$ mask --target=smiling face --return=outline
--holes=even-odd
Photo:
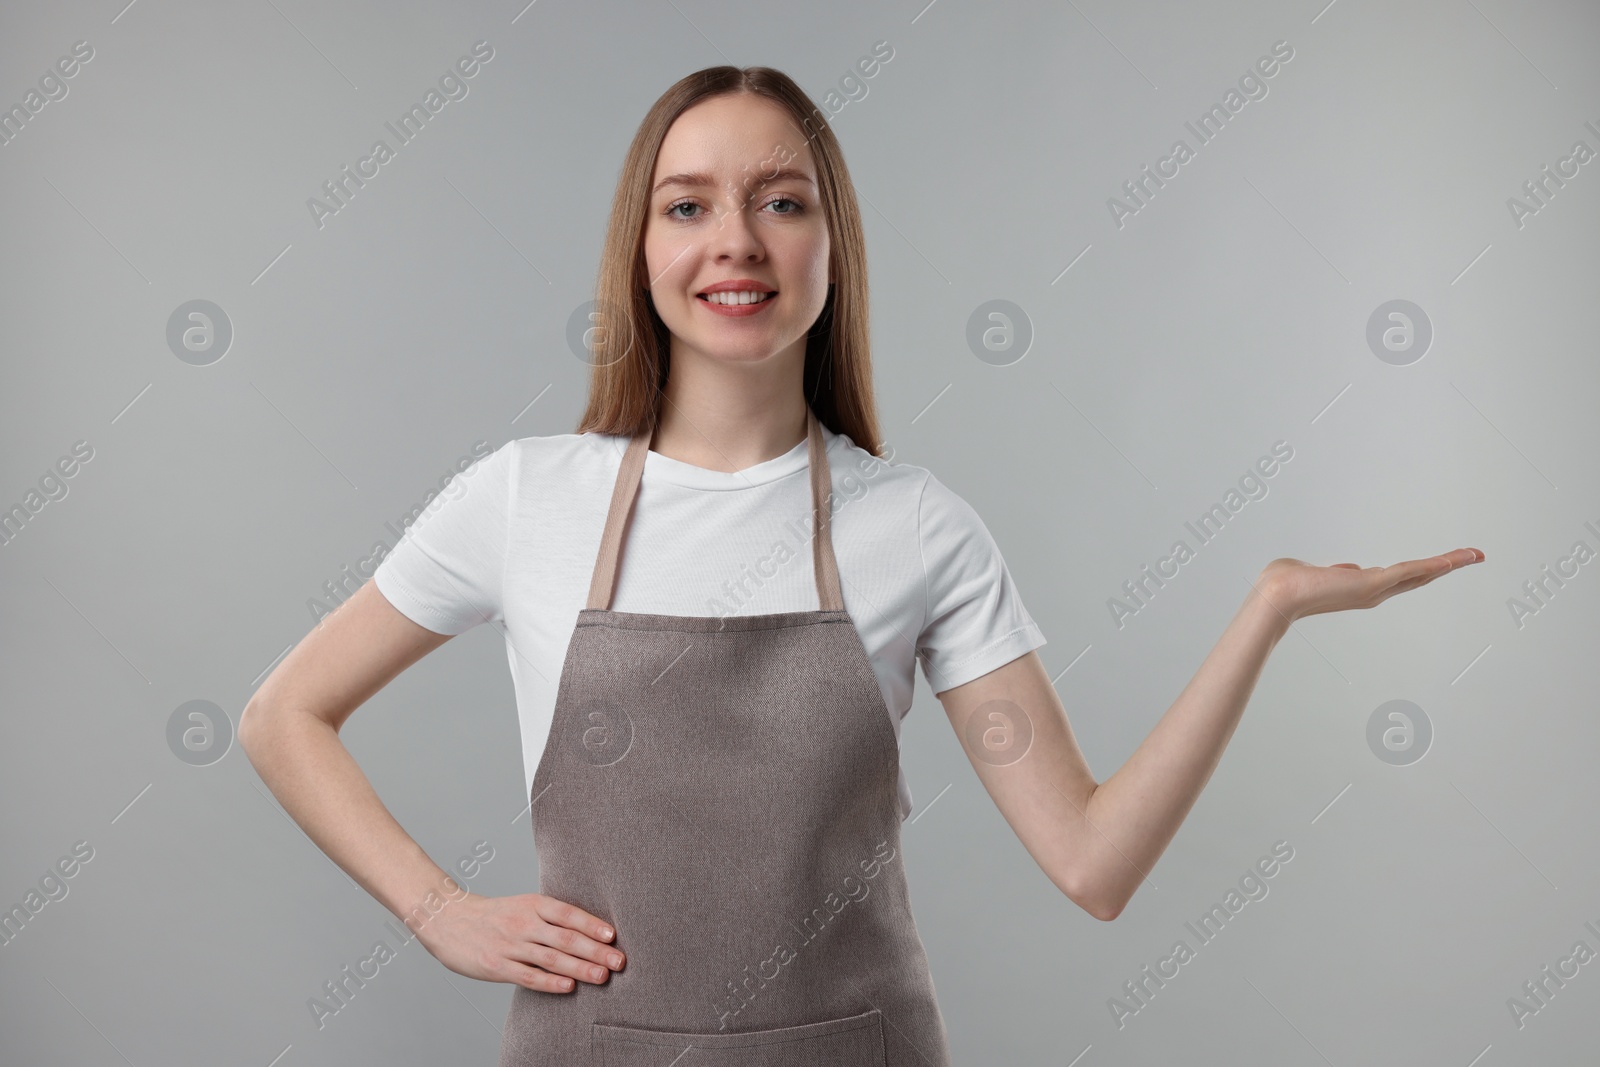
[[[684,111],[669,129],[656,159],[644,237],[646,267],[654,308],[672,334],[672,355],[726,362],[758,362],[779,354],[804,356],[806,335],[825,305],[829,280],[830,242],[810,150],[786,109],[756,94],[736,94],[709,98]],[[707,297],[728,282],[745,290]]]

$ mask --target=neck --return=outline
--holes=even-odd
[[[671,363],[652,449],[663,456],[710,470],[735,472],[783,455],[806,439],[807,406],[803,393],[804,337],[784,351],[757,363],[714,360],[688,350],[673,337]]]

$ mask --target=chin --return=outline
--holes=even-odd
[[[783,350],[785,346],[766,332],[756,333],[740,338],[710,335],[703,331],[676,335],[691,348],[711,359],[721,362],[757,362]]]
[[[704,344],[696,347],[711,359],[723,363],[755,363],[769,358],[781,350],[785,346],[775,345],[742,345],[734,346],[724,345]]]

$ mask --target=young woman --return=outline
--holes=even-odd
[[[1044,643],[981,520],[924,468],[883,462],[871,386],[864,245],[855,196],[838,144],[820,113],[789,78],[768,68],[715,67],[676,83],[647,114],[623,163],[599,276],[590,399],[576,434],[511,440],[466,475],[466,489],[431,506],[367,584],[293,650],[249,702],[239,737],[266,783],[316,843],[395,914],[416,918],[417,937],[447,967],[470,978],[515,983],[500,1064],[645,1064],[720,1064],[945,1065],[945,1029],[908,901],[898,830],[911,802],[899,769],[899,720],[911,704],[916,657],[994,803],[1062,893],[1098,919],[1113,920],[1167,846],[1218,762],[1270,651],[1298,617],[1368,607],[1484,557],[1471,547],[1383,568],[1271,561],[1190,684],[1124,766],[1102,783],[1093,779],[1035,649]],[[516,684],[542,892],[495,898],[462,892],[394,821],[336,735],[354,709],[428,651],[483,620],[503,625]]]

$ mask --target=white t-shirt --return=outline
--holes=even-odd
[[[463,472],[427,507],[373,573],[378,589],[401,613],[433,632],[457,635],[484,621],[497,624],[505,636],[520,720],[527,795],[548,738],[566,650],[587,597],[613,487],[628,437],[594,432],[513,439]],[[823,426],[833,488],[832,537],[845,605],[872,663],[896,734],[912,702],[918,651],[926,681],[936,694],[979,677],[1047,642],[1024,606],[995,543],[974,509],[922,467],[882,461]],[[804,440],[783,455],[737,472],[711,471],[649,451],[624,539],[611,609],[701,617],[819,610],[813,568],[807,446]],[[911,796],[902,768],[898,784],[902,819],[911,812]]]

